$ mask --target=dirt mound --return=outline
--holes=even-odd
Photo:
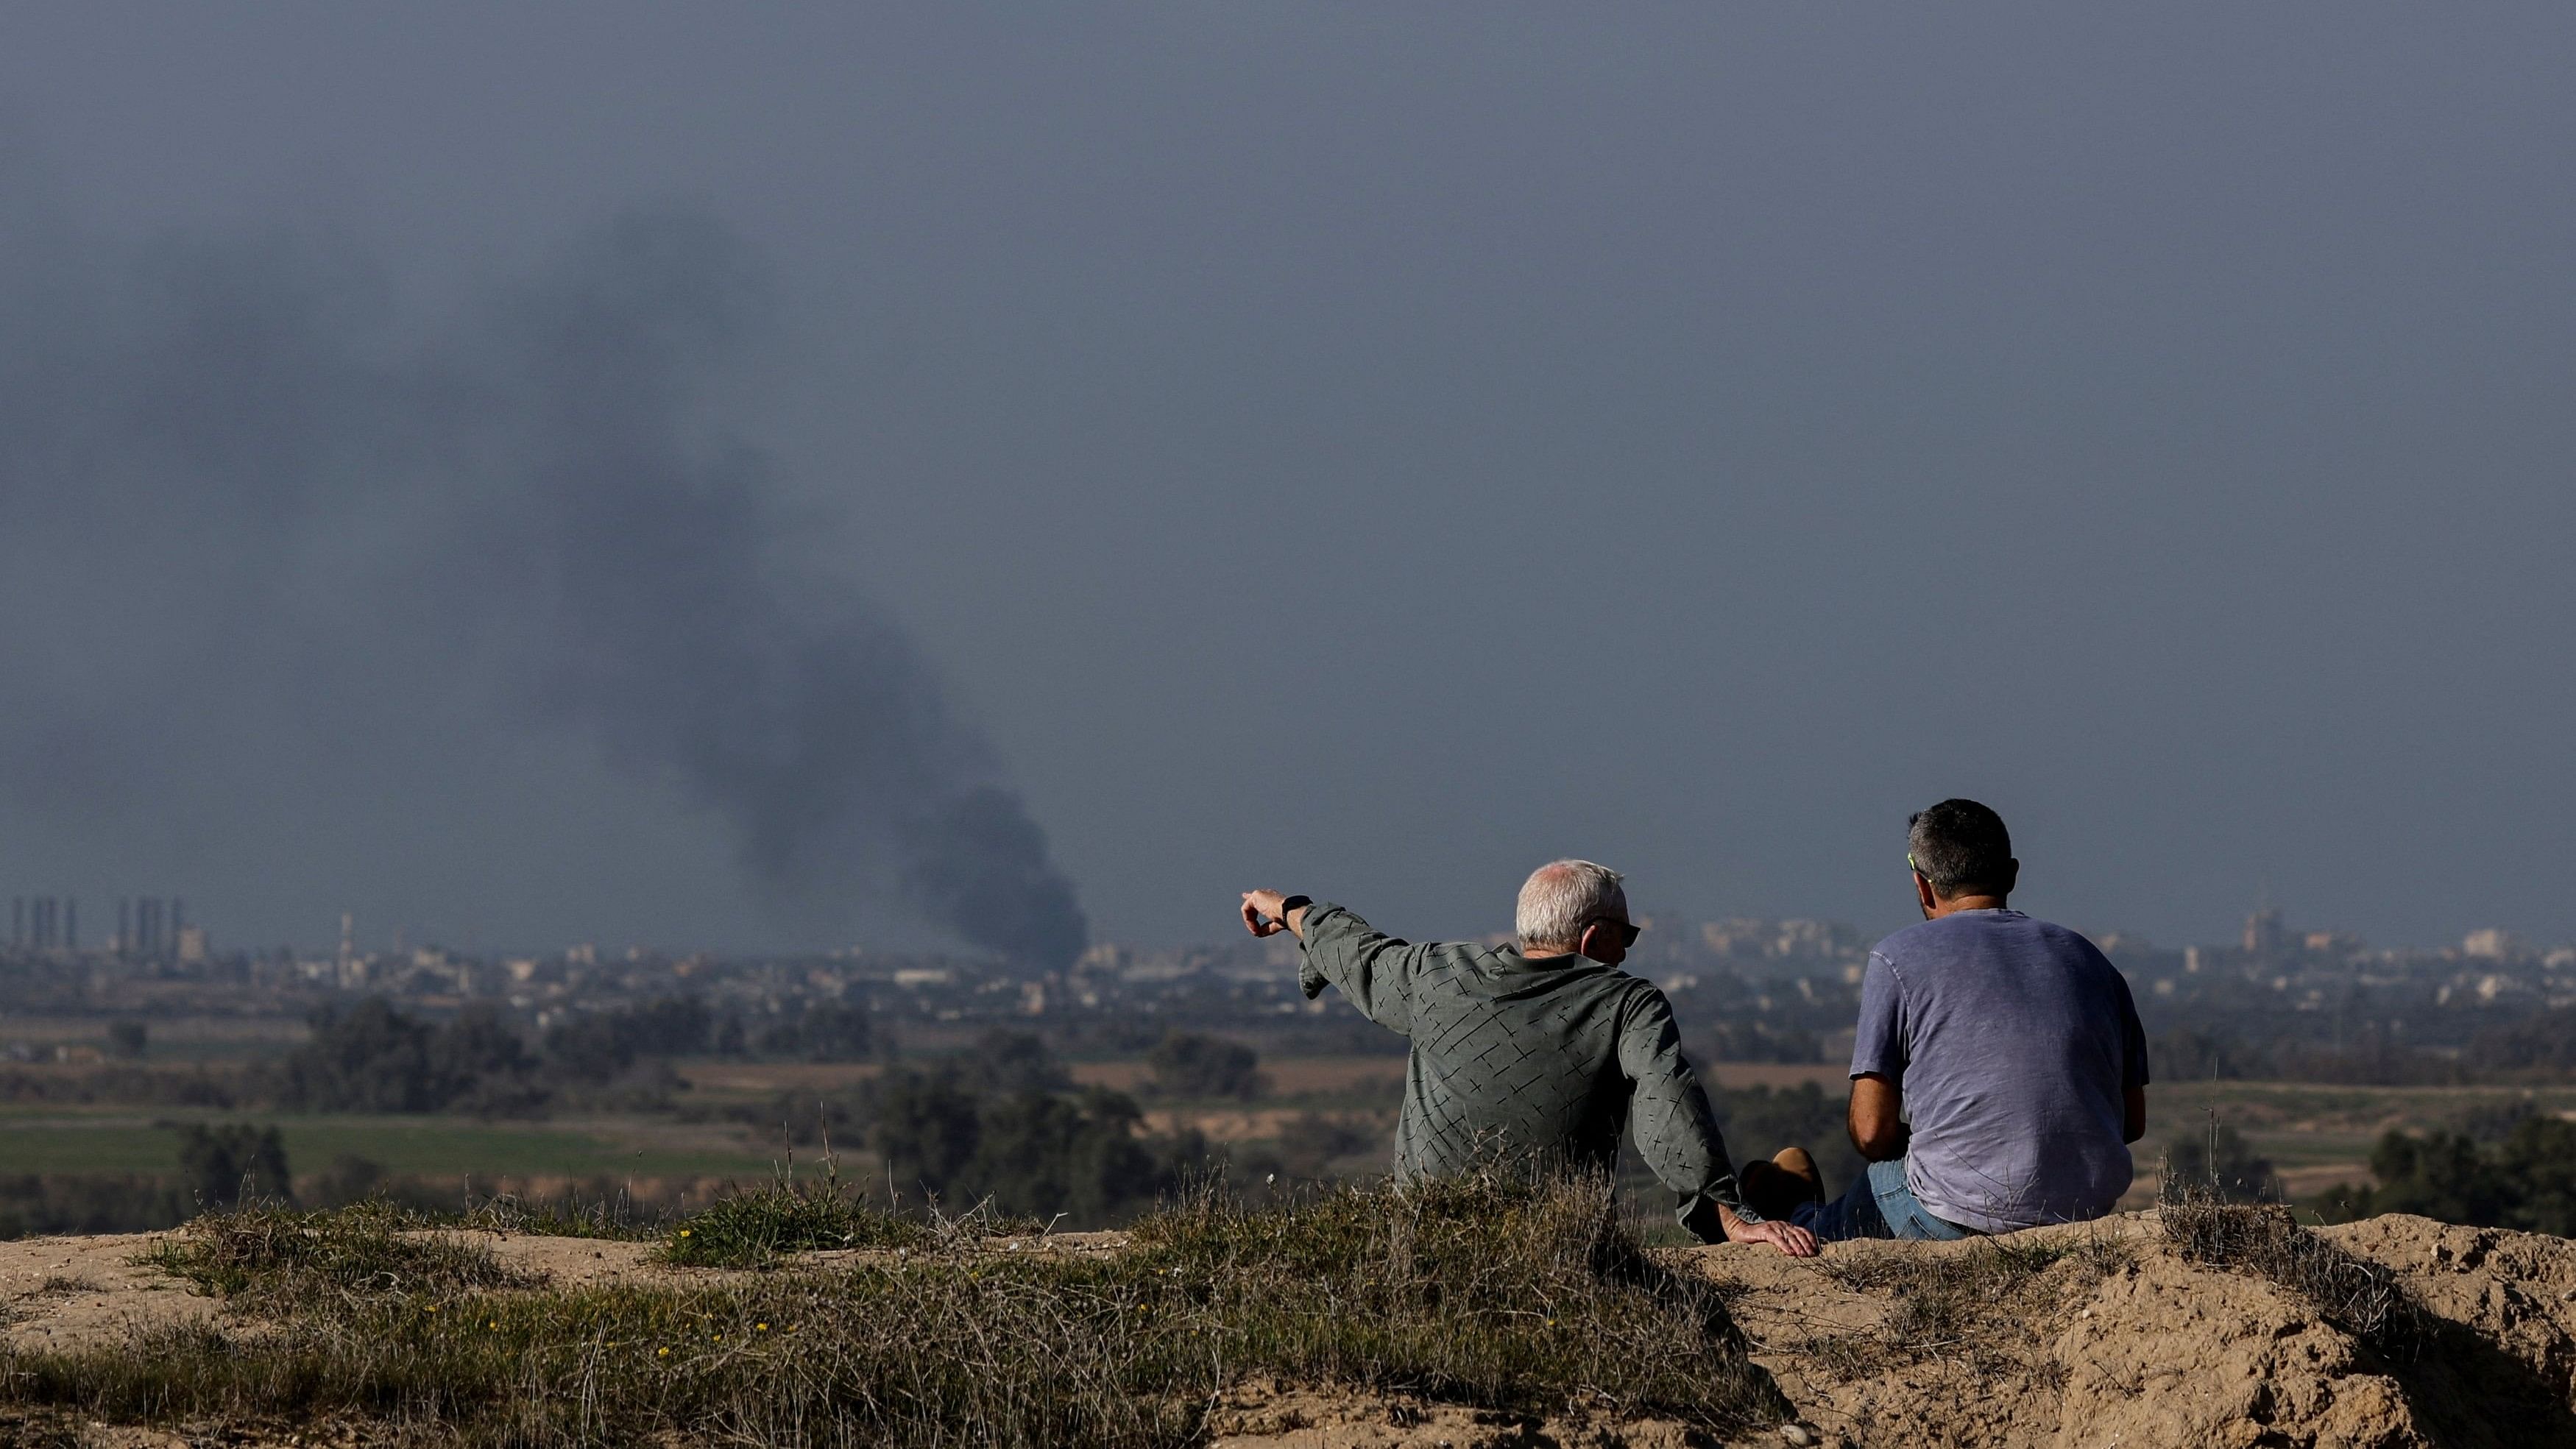
[[[2090,1224],[1952,1244],[1844,1244],[1803,1262],[1747,1245],[1694,1249],[1680,1256],[1721,1288],[1729,1312],[1800,1417],[1747,1443],[1982,1446],[2576,1446],[2576,1241],[2393,1217],[2310,1233],[2274,1218],[2225,1219],[2246,1231],[2211,1234],[2144,1212]],[[1211,1405],[1206,1427],[1213,1444],[1327,1449],[1537,1446],[1661,1449],[1697,1442],[1678,1425],[1609,1419],[1580,1403],[1534,1418],[1411,1398],[1257,1382],[1236,1385]],[[151,1236],[0,1243],[0,1332],[11,1345],[61,1349],[173,1323],[250,1331],[214,1303],[136,1261]],[[507,1265],[558,1287],[684,1280],[721,1273],[653,1262],[643,1244],[478,1233]],[[1117,1253],[1122,1235],[1087,1234],[1058,1241],[994,1242],[996,1252]]]
[[[1732,1313],[1823,1443],[1983,1446],[2359,1446],[2576,1444],[2576,1242],[2395,1216],[2300,1236],[2310,1274],[2274,1260],[2197,1260],[2173,1242],[2154,1212],[1957,1244],[1847,1244],[1805,1263],[1743,1246],[1695,1250],[1701,1269],[1728,1287]]]

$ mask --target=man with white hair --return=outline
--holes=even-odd
[[[1630,921],[1620,874],[1590,861],[1560,860],[1538,868],[1520,890],[1516,922],[1518,947],[1405,942],[1380,933],[1346,908],[1267,890],[1244,892],[1241,918],[1255,937],[1291,931],[1302,941],[1301,986],[1310,999],[1332,984],[1373,1021],[1411,1037],[1412,1047],[1395,1148],[1395,1172],[1403,1181],[1472,1169],[1501,1152],[1605,1171],[1615,1164],[1624,1127],[1657,1178],[1679,1195],[1677,1218],[1704,1241],[1768,1242],[1792,1257],[1815,1253],[1815,1236],[1802,1227],[1763,1219],[1745,1206],[1705,1094],[1682,1053],[1670,1004],[1653,983],[1617,970],[1642,929]]]

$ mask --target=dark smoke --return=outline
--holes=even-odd
[[[171,241],[107,262],[24,206],[0,221],[0,328],[0,504],[23,557],[43,555],[41,540],[116,540],[14,580],[6,599],[130,614],[125,650],[165,653],[204,719],[261,717],[252,689],[333,701],[326,736],[363,736],[388,656],[444,693],[482,701],[486,728],[567,727],[596,742],[619,767],[670,787],[731,825],[746,869],[776,899],[846,908],[858,893],[892,891],[926,920],[1030,969],[1067,965],[1087,938],[1076,896],[985,742],[951,710],[934,669],[864,593],[805,551],[766,456],[727,428],[723,398],[749,380],[770,301],[760,272],[725,230],[692,213],[632,215],[578,239],[550,264],[434,327],[405,327],[373,272],[342,249],[276,242]],[[0,740],[22,810],[113,809],[109,780],[151,779],[161,743],[130,705],[20,690]],[[22,618],[3,663],[21,680],[60,674]]]

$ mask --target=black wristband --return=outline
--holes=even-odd
[[[1288,916],[1293,911],[1313,905],[1312,898],[1304,895],[1293,895],[1283,898],[1278,913],[1277,918],[1283,926],[1288,924]]]

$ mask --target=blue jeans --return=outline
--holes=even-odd
[[[1803,1204],[1790,1216],[1790,1221],[1813,1232],[1819,1240],[1830,1241],[1866,1238],[1939,1241],[1958,1240],[1975,1232],[1940,1218],[1923,1208],[1907,1186],[1903,1160],[1870,1163],[1841,1198],[1821,1204]]]

